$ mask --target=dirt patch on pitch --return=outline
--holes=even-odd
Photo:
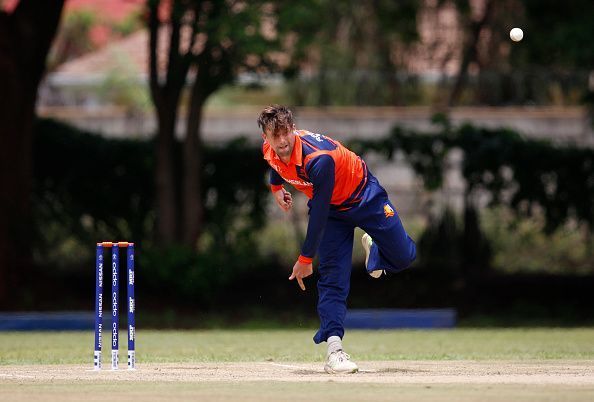
[[[348,375],[329,375],[324,372],[322,364],[261,362],[174,364],[166,363],[139,364],[136,371],[123,370],[115,371],[108,370],[94,371],[87,366],[71,365],[0,366],[0,383],[16,381],[23,383],[33,382],[76,381],[86,382],[109,381],[140,382],[240,382],[268,381],[289,382],[329,382],[404,384],[519,384],[542,385],[594,385],[594,361],[558,361],[380,361],[358,362],[361,372]]]

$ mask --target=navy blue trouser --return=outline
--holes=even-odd
[[[319,258],[318,305],[318,312],[320,319],[320,328],[314,337],[315,343],[325,342],[330,336],[344,337],[343,323],[346,314],[352,264],[352,255],[354,232],[355,227],[359,227],[370,235],[373,241],[367,267],[368,271],[380,269],[395,273],[405,269],[416,259],[416,247],[414,241],[407,235],[393,205],[389,200],[386,191],[369,172],[368,181],[361,201],[357,206],[345,211],[331,210],[318,251]]]

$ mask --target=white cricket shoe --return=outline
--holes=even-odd
[[[366,233],[364,233],[361,239],[362,245],[364,249],[366,254],[365,261],[365,267],[367,268],[371,247],[373,243],[373,241],[371,237]],[[376,270],[369,272],[368,270],[368,274],[372,277],[377,279],[378,278],[384,273],[384,271],[380,269],[381,270]]]
[[[358,371],[358,367],[355,363],[350,360],[350,356],[342,350],[338,350],[328,355],[326,364],[324,368],[327,373],[332,374],[351,373],[355,373]]]

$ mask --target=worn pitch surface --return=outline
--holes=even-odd
[[[249,401],[306,400],[348,401],[427,400],[451,401],[468,400],[502,401],[507,400],[553,400],[586,401],[594,399],[594,360],[555,360],[554,361],[359,361],[361,372],[348,375],[327,375],[320,364],[275,362],[195,363],[153,363],[141,364],[136,371],[121,370],[117,371],[105,370],[98,372],[81,365],[38,365],[0,366],[0,399],[20,401],[31,400],[101,400],[109,396],[109,400],[129,400],[135,398],[151,401],[176,399],[181,400],[245,400]]]
[[[75,381],[79,383],[103,381],[130,382],[212,382],[225,381],[242,382],[265,381],[300,382],[326,382],[404,384],[527,384],[544,385],[549,384],[594,386],[594,361],[540,361],[521,362],[499,361],[404,361],[400,362],[378,361],[359,362],[360,372],[355,374],[329,375],[325,373],[321,364],[303,363],[291,363],[259,362],[176,364],[168,363],[158,364],[154,363],[139,365],[137,370],[131,371],[126,369],[115,371],[110,370],[94,371],[87,366],[71,365],[0,366],[0,380],[4,383],[11,380],[26,383],[44,382],[60,380],[67,381]]]

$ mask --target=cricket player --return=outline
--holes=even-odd
[[[404,229],[398,215],[385,190],[371,173],[362,159],[337,141],[323,135],[296,129],[291,112],[286,106],[275,105],[264,108],[258,119],[258,124],[262,131],[264,158],[271,167],[270,186],[274,197],[281,210],[288,211],[292,206],[292,196],[284,187],[285,182],[290,184],[309,198],[309,218],[306,237],[289,279],[296,280],[301,289],[305,290],[303,279],[313,274],[312,262],[315,255],[319,255],[318,308],[320,327],[313,339],[316,344],[326,341],[329,345],[325,370],[329,373],[355,373],[359,368],[343,350],[342,342],[347,298],[350,286],[354,229],[359,226],[365,233],[361,239],[366,255],[365,263],[368,274],[377,279],[385,272],[395,273],[406,269],[416,258],[416,246]]]

